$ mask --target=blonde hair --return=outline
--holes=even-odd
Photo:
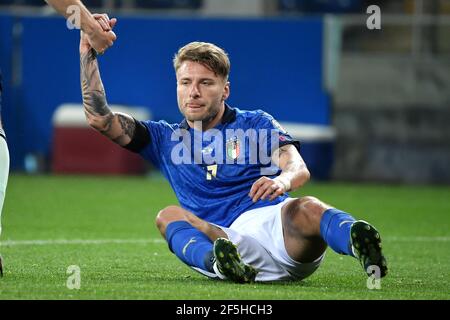
[[[226,52],[221,48],[211,43],[201,42],[191,42],[178,50],[173,59],[173,63],[176,73],[184,61],[191,61],[199,63],[203,65],[212,71],[218,76],[223,77],[227,82],[230,71],[230,61]]]

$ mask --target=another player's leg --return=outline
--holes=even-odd
[[[5,196],[8,177],[9,171],[9,164],[10,160],[9,157],[9,153],[6,141],[6,136],[2,126],[1,119],[1,114],[0,115],[0,236],[1,234],[1,215]],[[3,276],[3,262],[0,254],[0,276]],[[1,102],[1,82],[0,84],[0,104]],[[1,107],[0,111],[1,112]]]
[[[2,87],[2,76],[0,71],[0,236],[1,234],[1,217],[3,206],[7,183],[9,171],[9,153],[8,148],[6,142],[6,137],[5,133],[3,129],[1,117],[1,109]],[[3,260],[0,254],[0,276],[3,276]]]
[[[6,136],[1,126],[1,121],[0,124],[0,219],[3,206],[5,195],[8,178],[9,170],[9,161],[10,163],[8,147],[6,141]],[[1,222],[0,224],[0,235],[1,233]]]
[[[328,244],[336,253],[353,256],[359,259],[367,274],[367,268],[371,265],[379,266],[381,278],[387,274],[387,268],[386,261],[381,250],[381,240],[378,231],[372,226],[364,221],[357,221],[349,214],[325,204],[314,197],[303,197],[287,203],[283,208],[282,213],[283,226],[285,233],[285,242],[286,248],[289,254],[294,260],[305,263],[313,261],[321,256],[324,252]]]
[[[5,136],[0,123],[0,236],[2,230],[1,223],[1,219],[3,206],[8,178],[9,170],[9,154]],[[3,262],[0,254],[0,276],[3,276]]]
[[[178,258],[188,265],[215,275],[223,279],[228,279],[237,282],[248,282],[253,281],[256,275],[256,271],[251,267],[242,262],[235,245],[226,239],[228,235],[219,228],[199,218],[190,212],[179,207],[175,206],[171,206],[161,211],[158,215],[156,221],[157,226],[163,236],[167,241],[170,249]]]

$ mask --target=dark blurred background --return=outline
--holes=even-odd
[[[85,0],[85,4],[94,12],[105,12],[120,19],[116,29],[118,39],[113,48],[100,58],[102,76],[110,104],[150,119],[177,122],[181,119],[176,103],[175,80],[171,59],[178,48],[191,41],[197,40],[214,42],[229,52],[232,64],[230,104],[243,109],[261,108],[274,115],[303,145],[302,154],[316,179],[410,183],[450,183],[450,37],[450,0],[396,0],[374,1],[352,0],[226,0]],[[7,131],[13,171],[31,173],[95,173],[116,174],[143,173],[146,169],[122,150],[112,148],[110,143],[94,136],[83,124],[79,80],[78,44],[79,32],[67,28],[65,19],[59,16],[41,0],[0,0],[0,67],[3,73],[4,89],[2,113]],[[368,30],[366,23],[370,15],[365,11],[373,3],[381,8],[381,30]]]

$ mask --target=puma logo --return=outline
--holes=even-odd
[[[352,223],[355,221],[351,220],[353,221],[347,220],[342,222],[339,224],[339,227],[343,227],[341,226],[347,223]]]
[[[188,243],[184,246],[182,250],[182,253],[185,257],[187,249],[190,244],[197,242],[198,241],[194,238],[196,237],[194,237],[190,239]]]

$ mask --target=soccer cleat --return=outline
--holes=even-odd
[[[214,243],[214,255],[216,259],[215,267],[219,272],[218,276],[235,282],[241,283],[245,283],[254,282],[257,272],[253,267],[244,263],[241,258],[237,251],[237,247],[230,241],[224,238],[218,238]]]
[[[388,269],[386,260],[382,253],[381,237],[378,231],[371,225],[365,221],[359,220],[352,224],[350,231],[351,233],[351,237],[352,249],[355,255],[359,260],[362,266],[369,277],[373,274],[373,266],[379,267],[380,272],[380,277],[384,277],[387,273]]]

